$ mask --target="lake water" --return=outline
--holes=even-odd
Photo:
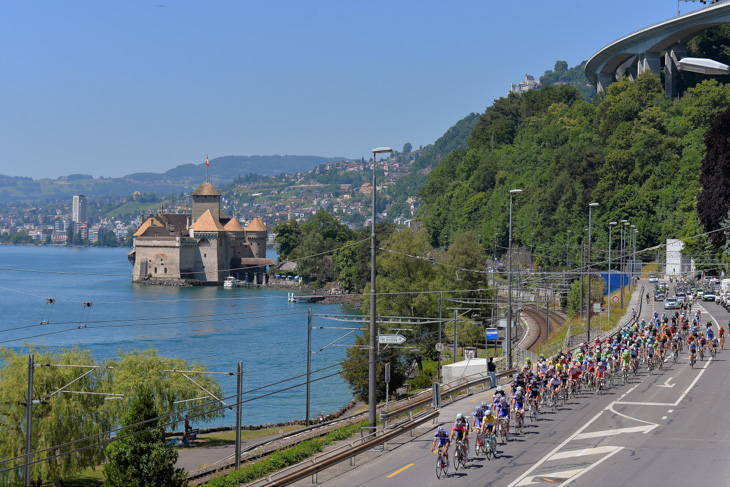
[[[131,284],[131,266],[126,257],[127,249],[8,246],[0,246],[0,268],[42,271],[37,273],[0,270],[0,345],[26,353],[23,342],[54,348],[78,345],[92,350],[96,361],[114,357],[118,350],[156,348],[164,356],[175,356],[205,365],[209,371],[235,372],[239,361],[244,364],[244,391],[306,373],[307,327],[307,310],[310,306],[315,314],[358,314],[338,305],[311,305],[287,303],[287,291],[260,289],[209,287],[177,288]],[[259,424],[305,418],[305,387],[299,387],[243,405],[243,424]],[[332,412],[353,398],[341,376],[337,375],[312,384],[311,414]],[[345,348],[334,346],[312,357],[312,371],[336,364],[344,355]],[[341,336],[342,330],[313,330],[312,347],[317,350]],[[236,394],[235,377],[216,376],[227,397]],[[228,416],[209,425],[235,425],[235,416],[229,411]],[[315,317],[312,326],[344,326],[335,322]],[[251,395],[265,393],[303,382],[298,379]],[[36,325],[50,317],[50,323],[12,331],[7,329],[27,325]],[[312,378],[331,374],[337,369],[328,369]],[[46,305],[46,297],[57,300],[52,308]],[[338,343],[350,344],[354,342],[352,335]],[[84,308],[84,301],[93,303],[92,308]],[[86,322],[87,327],[78,329],[79,322]]]

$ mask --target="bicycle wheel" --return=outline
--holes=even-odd
[[[492,449],[491,438],[487,437],[486,442],[487,442],[484,446],[484,451],[485,455],[488,460],[491,460],[492,453]]]
[[[458,471],[459,467],[461,451],[460,449],[461,447],[457,445],[454,452],[454,465],[455,471]]]
[[[444,470],[443,455],[439,454],[437,459],[436,472],[437,478],[441,478],[442,473]]]

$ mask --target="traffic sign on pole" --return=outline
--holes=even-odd
[[[485,336],[486,340],[498,340],[498,329],[496,328],[486,328],[485,331]]]
[[[381,344],[401,344],[407,340],[404,336],[397,334],[393,335],[378,335],[378,342]]]
[[[390,369],[390,363],[386,363],[385,366],[385,382],[388,383],[390,382],[390,376],[391,378]]]
[[[614,295],[612,299],[613,303],[618,303],[619,301],[619,297],[617,294],[615,297]]]

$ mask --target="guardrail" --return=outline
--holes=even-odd
[[[313,484],[317,482],[317,473],[349,459],[352,467],[357,455],[368,451],[428,421],[438,417],[440,410],[431,410],[389,432],[382,432],[378,437],[378,432],[371,433],[362,438],[349,443],[329,452],[315,456],[300,463],[286,468],[273,474],[266,478],[245,485],[248,486],[263,485],[271,487],[285,486],[311,476]],[[279,478],[273,478],[292,470],[294,471]]]

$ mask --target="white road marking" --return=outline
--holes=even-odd
[[[616,435],[626,433],[633,433],[640,432],[645,434],[659,426],[656,424],[652,424],[650,425],[633,427],[616,429],[584,433],[578,435],[573,439],[577,440],[600,437]]]
[[[569,470],[557,472],[552,472],[547,474],[543,474],[529,477],[524,479],[521,483],[516,485],[523,486],[530,485],[536,483],[532,480],[536,477],[558,478],[561,479],[573,477],[582,472],[583,469],[577,469],[573,470]]]
[[[666,420],[668,417],[669,416],[664,416],[663,415],[662,420]]]
[[[651,422],[635,418],[622,413],[617,412],[613,407],[615,403],[613,403],[609,405],[608,409],[613,413],[619,416],[635,421],[643,423],[650,425],[656,425],[656,423]]]
[[[601,416],[605,410],[605,409],[599,412],[591,419],[574,433],[552,450],[549,454],[539,461],[514,481],[507,486],[509,487],[517,487],[526,477],[540,466],[572,440]],[[529,478],[531,479],[535,476]]]
[[[694,386],[705,371],[707,367],[712,360],[712,357],[709,357],[707,361],[693,381],[674,403],[663,403],[641,402],[617,401],[613,404],[628,405],[658,406],[678,406],[681,401],[687,396],[689,392]]]
[[[601,463],[620,451],[623,447],[616,448],[617,449],[595,463],[594,463],[573,477],[572,477],[558,486],[559,487],[563,487],[567,485],[584,474],[591,470],[597,466]]]
[[[670,385],[669,383],[672,379],[672,377],[671,377],[667,379],[663,385],[657,385],[657,387],[673,388],[676,384],[672,384]]]
[[[621,449],[623,447],[609,446],[601,446],[603,447],[589,448],[578,450],[573,450],[561,452],[555,454],[548,459],[552,461],[555,460],[559,460],[569,458],[575,458],[583,456],[591,455],[608,453],[612,452],[617,449]]]
[[[670,409],[666,412],[671,413],[675,410],[671,409]]]

